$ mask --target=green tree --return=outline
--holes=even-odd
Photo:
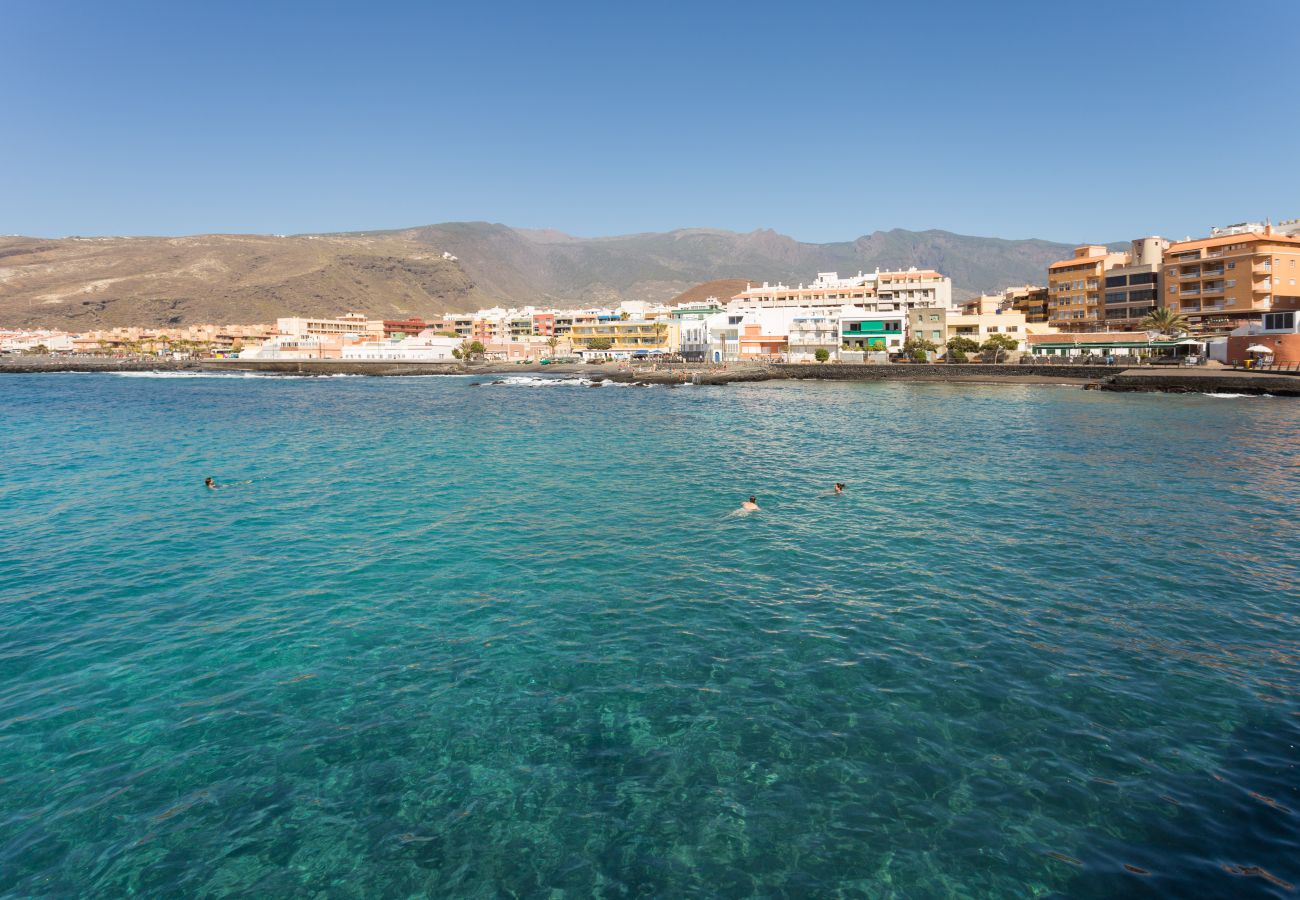
[[[1007,334],[998,333],[990,335],[980,347],[981,354],[993,353],[993,362],[998,362],[1003,353],[1016,350],[1020,343],[1016,339]]]
[[[607,338],[591,338],[586,341],[586,347],[593,350],[602,351],[610,350],[612,346],[612,341]]]
[[[814,355],[817,362],[824,363],[829,359],[830,355],[829,351],[823,347],[819,347],[815,351]]]
[[[478,356],[482,356],[486,351],[485,346],[479,341],[466,338],[458,347],[453,349],[453,356],[465,362],[471,362]]]
[[[955,351],[963,353],[979,352],[980,345],[976,340],[963,336],[954,336],[948,340],[946,345],[947,349],[950,353]]]
[[[551,356],[554,356],[556,348],[559,343],[559,337],[552,335],[547,338],[546,343]]]
[[[914,336],[906,340],[903,346],[903,352],[915,362],[928,362],[928,353],[936,351],[939,347],[934,342],[923,338]]]
[[[1161,336],[1175,337],[1180,334],[1185,334],[1191,329],[1187,320],[1181,315],[1165,307],[1152,310],[1140,323],[1140,327],[1144,330],[1158,332]]]
[[[460,337],[460,335],[454,331],[445,330],[436,332],[438,336],[454,338]]]

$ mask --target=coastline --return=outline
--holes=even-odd
[[[1202,370],[1156,368],[1124,369],[1103,366],[1067,365],[973,364],[960,366],[905,364],[852,365],[803,364],[737,365],[726,368],[688,367],[642,370],[622,365],[561,364],[557,365],[484,363],[466,366],[458,363],[392,363],[331,360],[198,360],[17,357],[0,359],[0,374],[151,372],[181,372],[204,373],[242,372],[272,375],[353,375],[377,377],[426,376],[430,375],[499,377],[515,375],[580,376],[596,381],[672,385],[710,385],[777,380],[874,381],[986,384],[1069,385],[1115,392],[1222,393],[1300,397],[1300,375],[1261,373],[1222,369]]]

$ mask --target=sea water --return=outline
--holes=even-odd
[[[1287,895],[1300,880],[1300,575],[1297,568],[1300,404],[1287,399],[1108,394],[1054,386],[773,383],[713,387],[594,388],[574,380],[188,378],[51,375],[0,379],[0,893],[18,896],[251,896],[306,897]],[[729,515],[752,493],[760,512]]]

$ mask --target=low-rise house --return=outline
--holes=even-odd
[[[1205,353],[1205,342],[1192,337],[1166,338],[1149,336],[1142,332],[1072,332],[1028,336],[1030,353],[1036,357],[1061,358],[1084,357],[1147,357],[1158,356],[1203,357]]]

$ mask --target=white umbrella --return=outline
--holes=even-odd
[[[1251,346],[1246,349],[1246,352],[1251,353],[1270,354],[1274,353],[1274,349],[1261,345],[1257,344]]]

